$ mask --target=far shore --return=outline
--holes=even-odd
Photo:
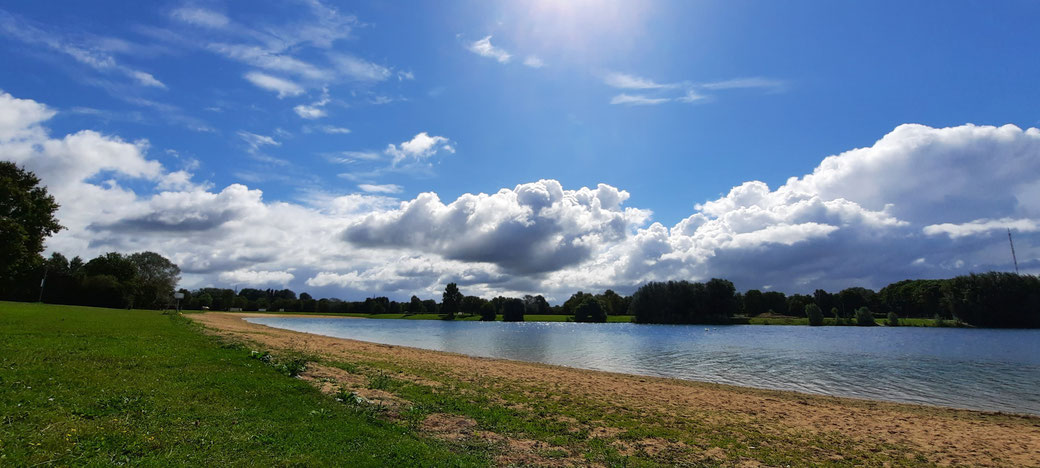
[[[298,317],[302,314],[206,312],[186,315],[219,336],[272,352],[307,355],[316,361],[303,376],[327,392],[350,391],[390,409],[388,417],[407,417],[420,401],[449,389],[461,414],[444,414],[434,423],[421,422],[422,431],[445,440],[507,439],[513,450],[500,463],[563,465],[580,463],[582,451],[606,444],[624,453],[650,453],[665,463],[716,463],[753,466],[783,464],[785,460],[801,460],[801,464],[842,464],[1034,466],[1040,464],[1040,417],[991,413],[813,395],[576,369],[549,365],[477,357],[306,334],[245,322],[244,317]],[[468,399],[486,399],[516,418],[549,424],[545,440],[490,430],[499,416],[489,416],[486,409],[468,405]],[[589,433],[587,445],[553,447],[552,430]],[[348,318],[338,314],[305,315]],[[538,427],[531,426],[524,431],[538,433]]]
[[[401,320],[442,320],[441,314],[388,314],[376,314],[305,312],[267,311],[248,311],[236,312],[208,311],[223,313],[252,314],[258,317],[297,317],[354,318]],[[776,325],[809,326],[808,319],[804,317],[777,315],[773,314],[751,317],[735,317],[732,323],[722,324],[714,323],[692,324],[690,325]],[[961,323],[948,320],[938,322],[934,319],[914,318],[901,318],[899,327],[918,327],[973,328]],[[571,322],[572,316],[561,314],[524,315],[524,321],[533,322]],[[606,323],[635,323],[633,315],[609,315]],[[459,315],[453,320],[462,321],[480,321],[479,315]],[[837,325],[834,318],[827,317],[823,326],[855,326],[850,324]],[[876,326],[881,327],[888,327],[880,318]],[[185,313],[198,313],[201,311],[186,310]],[[502,316],[498,315],[495,321],[502,321]]]

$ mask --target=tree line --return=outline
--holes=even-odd
[[[605,322],[610,315],[632,315],[636,323],[684,324],[689,323],[739,323],[741,317],[776,316],[806,317],[811,325],[821,325],[828,314],[836,324],[874,325],[878,315],[886,317],[889,325],[897,325],[901,318],[930,318],[941,321],[952,320],[979,327],[1040,327],[1040,278],[1031,275],[991,272],[938,280],[903,280],[876,291],[856,286],[833,293],[818,289],[810,295],[754,290],[738,293],[729,280],[650,282],[638,288],[630,297],[608,290],[598,295],[579,291],[556,307],[540,295],[517,298],[497,297],[490,300],[462,294],[455,283],[448,283],[440,301],[412,296],[408,302],[397,302],[381,296],[353,302],[332,298],[318,299],[286,289],[241,289],[202,288],[191,291],[182,289],[182,306],[189,309],[302,311],[307,312],[373,314],[438,314],[445,319],[479,315],[482,320],[495,320],[499,314],[507,321],[522,321],[525,315],[563,314],[578,322]],[[165,308],[173,304],[173,292],[179,280],[180,267],[155,252],[122,253],[110,252],[85,262],[77,256],[70,260],[56,252],[46,259],[42,256],[45,239],[63,228],[53,216],[59,207],[35,175],[10,162],[0,161],[0,299],[111,307]]]

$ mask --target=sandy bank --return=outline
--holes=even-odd
[[[748,433],[761,436],[778,451],[790,450],[819,461],[843,464],[864,460],[869,464],[926,464],[992,466],[1040,466],[1040,418],[810,395],[584,370],[522,362],[470,357],[462,355],[319,336],[271,328],[241,320],[251,316],[271,317],[271,314],[208,313],[189,316],[220,335],[255,342],[274,349],[294,349],[323,356],[330,361],[350,361],[360,359],[390,363],[401,368],[435,372],[446,379],[517,390],[534,395],[557,398],[570,405],[585,405],[590,412],[631,415],[667,428],[685,428],[694,423],[715,432],[731,431],[735,439],[749,438]],[[729,465],[757,465],[755,450],[731,450],[728,457],[720,450],[705,458],[717,446],[680,442],[671,444],[665,463],[714,461]],[[591,434],[615,435],[620,431],[604,423],[575,423]],[[632,446],[622,438],[617,440],[618,446]]]

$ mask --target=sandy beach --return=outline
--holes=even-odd
[[[303,376],[327,393],[348,390],[390,408],[387,417],[393,419],[412,405],[408,399],[391,391],[369,388],[375,371],[392,370],[394,378],[435,392],[448,388],[485,389],[488,394],[506,395],[495,401],[512,412],[546,420],[587,442],[556,443],[519,433],[495,433],[462,414],[430,413],[418,426],[423,433],[452,442],[483,443],[497,451],[499,464],[556,465],[594,464],[584,452],[606,448],[624,456],[634,456],[661,464],[717,464],[739,466],[771,466],[785,464],[884,465],[1040,466],[1040,418],[802,394],[585,370],[531,363],[484,358],[306,334],[249,323],[242,318],[273,315],[210,312],[188,316],[222,338],[269,350],[318,356]],[[553,402],[548,407],[531,402]]]

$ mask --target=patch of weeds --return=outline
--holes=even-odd
[[[406,410],[401,413],[401,416],[409,427],[413,428],[418,428],[428,415],[434,412],[434,408],[429,405],[422,403],[415,403]]]
[[[352,363],[347,363],[337,362],[334,366],[339,368],[349,373],[354,374],[362,374],[360,367],[356,364]]]
[[[302,373],[306,368],[306,360],[301,358],[295,358],[279,364],[277,367],[280,372],[290,377],[296,377]]]
[[[260,352],[260,351],[253,350],[250,354],[250,358],[258,360],[264,363],[271,363],[274,357],[267,351]]]
[[[375,417],[387,410],[381,403],[375,403],[361,396],[354,392],[348,392],[341,389],[336,395],[335,399],[353,409],[355,413],[361,414],[370,417]]]
[[[310,415],[321,418],[330,418],[333,416],[333,412],[326,408],[321,408],[319,409],[313,410],[309,412]]]
[[[268,351],[259,351],[253,350],[250,354],[250,358],[272,366],[279,372],[290,377],[296,377],[306,370],[306,365],[309,360],[302,357],[283,358],[281,359],[277,358]]]
[[[384,390],[389,390],[393,387],[398,386],[396,381],[387,374],[380,372],[380,373],[370,378],[368,387],[371,389]]]

